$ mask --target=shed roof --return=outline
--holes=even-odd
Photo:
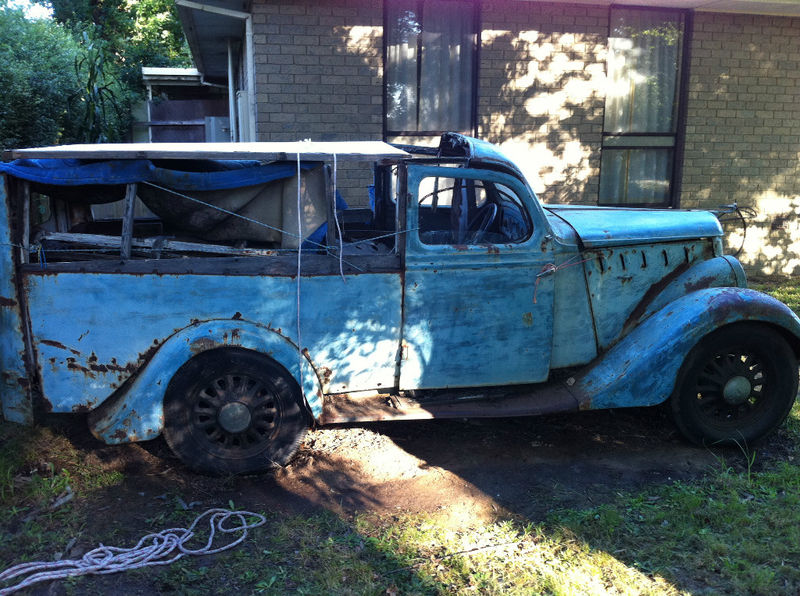
[[[245,19],[250,13],[250,0],[198,0],[178,0],[176,3],[181,23],[197,68],[207,81],[226,85],[228,62],[228,44],[233,42],[233,48],[237,49],[245,34]]]

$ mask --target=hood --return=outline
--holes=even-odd
[[[705,237],[717,237],[722,235],[722,228],[716,216],[706,211],[686,211],[667,209],[654,209],[559,205],[544,205],[545,209],[571,226],[579,236],[584,248],[597,248],[635,244],[642,244],[695,239]]]

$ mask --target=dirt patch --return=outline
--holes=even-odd
[[[633,410],[622,412],[596,412],[578,415],[514,419],[409,422],[320,430],[310,434],[293,463],[276,475],[276,481],[287,491],[304,496],[322,506],[343,512],[362,509],[427,511],[446,508],[457,518],[513,513],[535,521],[557,508],[591,506],[612,498],[616,492],[698,475],[719,463],[719,454],[687,445],[659,410]],[[308,486],[322,486],[325,490],[308,491]]]
[[[157,498],[205,507],[224,506],[233,501],[237,506],[270,511],[301,512],[324,508],[346,517],[361,511],[446,511],[454,522],[512,514],[539,522],[552,510],[567,507],[589,507],[611,500],[620,491],[645,489],[648,485],[695,477],[723,464],[723,459],[744,459],[740,453],[694,447],[684,442],[663,410],[652,408],[511,419],[454,420],[382,423],[324,428],[309,432],[291,464],[271,474],[218,479],[196,475],[184,468],[162,441],[115,447],[87,443],[84,428],[70,433],[108,467],[123,470],[126,479],[122,487],[111,489],[100,498],[115,502],[130,500],[134,512]]]
[[[80,530],[68,544],[54,545],[54,556],[78,558],[99,542],[130,546],[146,532],[171,527],[176,512],[183,513],[187,524],[198,514],[212,507],[230,507],[281,514],[312,513],[327,509],[346,521],[361,512],[393,513],[435,512],[439,521],[466,528],[481,520],[513,517],[533,522],[544,521],[552,511],[564,508],[586,508],[613,501],[620,492],[646,490],[654,485],[698,477],[725,466],[746,467],[745,454],[735,450],[710,449],[691,446],[680,437],[664,409],[650,408],[510,419],[455,420],[383,423],[323,428],[309,432],[292,463],[274,473],[255,476],[215,478],[193,474],[178,461],[162,440],[133,445],[107,446],[92,439],[79,419],[69,424],[58,418],[59,431],[92,462],[92,468],[123,472],[123,483],[95,493],[76,505],[83,520]],[[147,576],[125,576],[88,579],[99,593],[114,592],[124,585],[126,594],[147,594],[162,590]],[[756,466],[788,455],[786,431],[781,430],[757,448]],[[63,594],[65,585],[58,583],[34,589],[33,594]]]

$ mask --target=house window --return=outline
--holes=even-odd
[[[386,0],[385,5],[386,24],[385,75],[385,127],[387,135],[413,135],[436,134],[445,131],[473,133],[476,81],[477,31],[477,3],[470,0]]]
[[[678,122],[681,73],[685,39],[685,18],[682,12],[663,10],[612,8],[610,12],[610,25],[608,71],[608,90],[606,98],[600,181],[600,204],[667,206],[673,204],[675,171],[675,155],[678,142]]]

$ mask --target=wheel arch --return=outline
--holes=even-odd
[[[785,305],[772,297],[753,290],[727,287],[703,289],[681,297],[656,312],[574,377],[570,390],[579,401],[582,409],[596,409],[655,405],[666,401],[674,391],[680,370],[686,358],[701,339],[721,328],[745,322],[761,324],[779,332],[794,350],[796,356],[800,357],[800,319]]]
[[[177,332],[165,340],[149,361],[119,390],[90,414],[89,422],[92,433],[99,439],[110,444],[147,440],[159,436],[164,426],[164,397],[172,379],[179,369],[197,355],[212,350],[234,347],[253,351],[268,357],[283,367],[301,388],[305,407],[316,420],[322,413],[322,388],[319,378],[306,353],[301,353],[296,345],[277,330],[246,320],[212,320],[191,325]]]

